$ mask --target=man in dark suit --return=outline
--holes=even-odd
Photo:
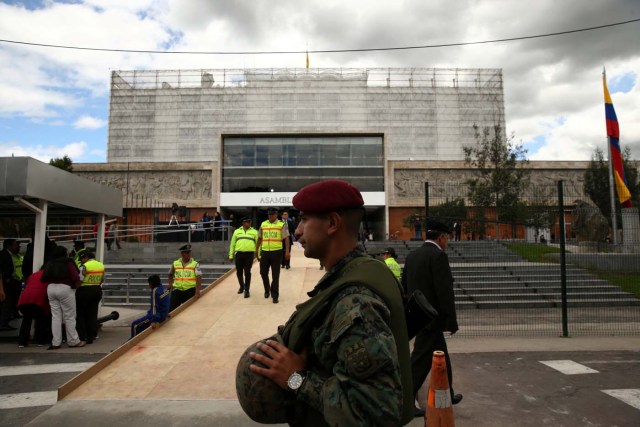
[[[444,352],[447,366],[452,403],[457,405],[462,399],[462,394],[454,394],[452,382],[452,368],[444,335],[445,330],[453,334],[458,330],[454,298],[453,279],[448,258],[444,251],[447,246],[450,232],[449,228],[445,224],[431,219],[427,224],[426,241],[421,247],[411,252],[406,259],[402,277],[402,285],[409,296],[416,290],[422,291],[430,304],[438,311],[439,315],[431,324],[427,325],[416,335],[413,351],[411,355],[413,390],[415,396],[427,377],[432,365],[433,351],[440,350]],[[416,416],[420,416],[425,413],[417,409]]]

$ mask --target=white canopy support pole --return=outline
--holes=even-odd
[[[97,237],[96,246],[96,260],[103,262],[104,258],[105,226],[106,222],[105,221],[105,214],[99,214],[97,223],[98,223]]]
[[[18,203],[35,213],[35,228],[33,245],[34,249],[32,271],[34,272],[38,271],[44,262],[44,255],[46,232],[48,205],[47,200],[39,199],[39,208],[20,197],[15,197],[14,200]]]

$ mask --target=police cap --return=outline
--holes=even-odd
[[[359,208],[363,206],[364,202],[360,191],[354,186],[346,181],[338,180],[327,180],[314,183],[304,187],[295,195],[292,201],[295,208],[303,212],[316,213],[334,212],[346,209]]]
[[[427,232],[428,231],[434,231],[444,233],[451,233],[451,231],[449,227],[445,224],[437,220],[433,219],[429,219],[426,223]]]
[[[396,254],[395,249],[391,247],[387,247],[384,251],[383,254],[389,254],[391,257],[396,258]]]
[[[190,244],[186,244],[182,246],[179,249],[180,252],[191,252],[191,246]]]
[[[267,209],[267,213],[270,214],[276,214],[278,213],[278,209],[273,207],[271,207]]]
[[[241,221],[244,222],[250,222],[252,221],[250,217],[249,216],[246,216],[242,217]]]

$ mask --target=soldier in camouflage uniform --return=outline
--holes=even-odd
[[[299,191],[292,202],[302,215],[295,236],[304,248],[305,256],[322,260],[328,271],[309,295],[310,299],[299,305],[286,324],[280,327],[276,336],[250,347],[241,360],[237,372],[237,392],[242,407],[255,420],[262,422],[288,422],[294,426],[400,426],[411,420],[413,415],[413,400],[410,372],[409,347],[401,295],[393,275],[384,263],[366,256],[357,239],[363,204],[361,193],[350,184],[343,181],[332,180],[312,184]]]

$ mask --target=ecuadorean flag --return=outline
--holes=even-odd
[[[619,201],[622,207],[631,207],[631,195],[627,186],[627,182],[625,176],[619,140],[619,127],[616,114],[612,102],[607,86],[605,73],[603,71],[603,81],[605,105],[606,124],[607,134],[609,138],[612,166],[615,184]]]

